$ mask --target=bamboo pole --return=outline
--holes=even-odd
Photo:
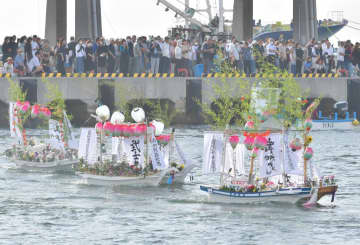
[[[307,161],[304,157],[304,185],[306,185],[307,177]]]
[[[253,171],[254,167],[254,162],[255,158],[253,157],[251,157],[251,160],[249,173],[248,184],[251,184],[252,180]]]

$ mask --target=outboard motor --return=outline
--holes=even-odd
[[[334,109],[336,113],[337,113],[339,118],[345,118],[346,116],[346,112],[348,112],[348,103],[345,101],[340,101],[334,104]]]

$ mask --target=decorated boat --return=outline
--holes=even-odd
[[[317,100],[307,108],[304,113],[301,109],[301,104],[297,101],[297,97],[287,91],[281,91],[277,88],[268,88],[269,84],[264,83],[262,88],[256,88],[252,90],[252,101],[247,108],[248,122],[240,129],[229,129],[218,132],[206,132],[204,137],[203,174],[220,173],[220,185],[201,185],[200,190],[208,193],[210,201],[236,203],[246,203],[275,201],[295,203],[303,201],[305,206],[313,205],[325,195],[332,195],[333,202],[337,187],[334,176],[325,176],[321,177],[315,164],[312,160],[313,152],[311,145],[312,139],[310,133],[313,124],[310,117],[320,102]],[[287,101],[282,106],[281,101]]]
[[[110,186],[157,186],[163,184],[171,184],[184,183],[187,174],[194,168],[194,164],[187,160],[174,138],[174,131],[168,135],[161,134],[164,128],[164,124],[160,121],[154,120],[150,123],[146,123],[144,110],[140,108],[133,108],[131,115],[135,123],[124,123],[125,118],[123,114],[117,111],[112,114],[110,122],[110,112],[108,106],[104,105],[98,108],[94,116],[98,122],[94,128],[83,128],[81,132],[79,146],[79,155],[80,163],[76,170],[76,174],[82,177],[86,184]],[[179,155],[180,161],[172,161],[176,152]],[[111,147],[111,154],[106,151]]]
[[[65,170],[72,170],[72,166],[77,163],[77,153],[74,135],[72,134],[70,121],[69,121],[65,112],[64,113],[65,123],[51,119],[51,111],[46,107],[38,104],[32,105],[27,101],[23,102],[18,101],[19,102],[9,102],[10,133],[11,137],[15,138],[15,142],[10,149],[6,150],[5,154],[8,159],[15,163],[17,167],[30,170],[43,170],[48,171]],[[41,140],[38,138],[32,137],[28,139],[27,133],[24,124],[29,117],[34,118],[38,117],[46,119],[49,125],[49,138]]]
[[[72,130],[72,126],[65,110],[65,105],[63,100],[61,94],[57,94],[56,100],[51,101],[48,105],[34,104],[32,106],[30,102],[25,100],[26,94],[22,91],[20,86],[14,82],[10,81],[13,98],[18,99],[17,102],[9,102],[9,115],[10,135],[14,140],[12,147],[6,150],[5,154],[8,159],[16,164],[18,168],[30,170],[59,171],[72,171],[73,165],[77,163],[77,145],[75,137]],[[39,137],[28,137],[25,123],[31,119],[39,119],[44,123],[49,125],[49,137],[42,139]],[[57,89],[53,87],[53,92]]]

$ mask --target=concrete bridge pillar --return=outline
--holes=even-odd
[[[100,0],[76,0],[75,11],[76,12],[75,17],[75,35],[76,39],[83,38],[89,38],[94,39],[97,37],[102,36],[101,12]]]
[[[252,38],[253,30],[253,0],[234,0],[233,15],[233,21],[232,28],[233,36],[235,36],[237,40],[242,41],[246,41]]]
[[[56,40],[61,39],[59,38],[66,39],[67,29],[67,0],[47,0],[46,15],[45,38],[49,40],[50,43],[53,47],[56,43]]]
[[[313,38],[318,39],[318,28],[317,17],[316,0],[293,0],[293,17],[294,39],[298,42],[304,45]]]

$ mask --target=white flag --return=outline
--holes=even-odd
[[[64,112],[64,122],[66,129],[67,127],[68,133],[68,144],[69,148],[74,149],[78,149],[79,142],[76,139],[73,130],[72,125],[65,111]]]
[[[124,139],[124,147],[125,147],[124,151],[127,156],[128,161],[129,165],[133,165],[140,166],[144,168],[144,148],[145,150],[144,143],[144,136],[140,136],[136,137],[135,136],[133,137],[129,137]]]
[[[150,154],[152,162],[153,169],[165,169],[166,167],[163,154],[159,146],[154,134],[153,129],[152,132],[150,142]]]
[[[261,153],[259,154],[260,174],[260,178],[270,177],[272,176],[281,175],[282,173],[282,159],[281,155],[282,151],[282,146],[281,141],[282,135],[278,133],[273,133],[275,134],[270,134],[267,138],[267,145],[265,148],[265,150],[261,150]]]
[[[239,143],[234,150],[229,142],[226,144],[225,157],[224,173],[229,174],[232,176],[235,176],[235,170],[237,175],[241,174],[245,174],[244,160],[245,156],[245,147],[244,145]],[[232,169],[231,170],[231,171],[228,170]]]
[[[61,135],[61,131],[63,131],[64,134],[64,130],[58,121],[51,119],[49,119],[49,142],[52,147],[56,149],[64,151],[65,150],[65,146]]]
[[[79,159],[83,158],[82,159],[89,164],[93,164],[97,162],[98,160],[99,155],[99,151],[97,148],[97,140],[96,129],[94,128],[82,128],[81,131],[79,144],[78,157]]]
[[[221,167],[222,165],[222,156],[224,148],[224,135],[221,133],[205,133],[204,138],[203,162],[203,172],[204,174],[211,173],[217,173],[222,171]]]
[[[17,125],[19,122],[19,118],[14,114],[15,112],[15,103],[13,102],[9,102],[9,117],[10,133],[11,137],[16,137],[21,145],[23,142],[22,134],[18,126]]]
[[[303,174],[301,170],[299,168],[299,162],[301,158],[302,154],[298,154],[301,153],[301,150],[299,150],[295,152],[293,152],[289,145],[288,137],[288,133],[286,131],[284,134],[284,144],[285,148],[284,159],[284,172],[287,174],[301,175]]]

